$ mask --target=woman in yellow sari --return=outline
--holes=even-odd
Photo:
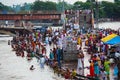
[[[82,41],[80,37],[78,37],[77,41],[78,45],[82,46]]]

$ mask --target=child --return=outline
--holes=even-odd
[[[75,79],[76,74],[77,74],[75,70],[73,69],[72,68],[71,78],[74,79]]]

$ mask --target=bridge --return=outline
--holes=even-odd
[[[61,18],[61,14],[56,14],[58,13],[54,14],[0,14],[0,20],[60,20]]]
[[[23,33],[27,33],[31,31],[33,29],[30,29],[31,27],[36,26],[40,26],[44,25],[47,26],[56,25],[54,26],[59,25],[59,23],[61,19],[61,14],[59,13],[33,13],[29,14],[25,13],[27,14],[0,14],[0,33],[2,34],[6,34],[13,35],[17,33],[15,32],[18,32],[22,34]],[[11,27],[12,26],[14,27]]]
[[[35,14],[31,13],[32,14],[0,14],[0,25],[9,25],[10,23],[10,26],[12,22],[12,25],[16,26],[14,27],[19,26],[21,27],[22,25],[22,27],[30,24],[31,22],[33,26],[33,23],[35,25],[37,23],[46,23],[46,25],[48,25],[52,23],[53,24],[59,24],[59,23],[61,19],[61,14],[59,13],[38,13],[40,14],[36,13],[37,14],[33,13]]]

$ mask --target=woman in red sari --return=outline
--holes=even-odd
[[[93,61],[90,61],[90,76],[93,77],[95,76],[94,71],[94,65]]]

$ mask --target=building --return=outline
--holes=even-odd
[[[88,28],[92,29],[92,17],[91,10],[67,10],[65,11],[66,17],[66,27],[70,26],[72,24],[79,24],[80,28],[84,28],[83,27],[86,29],[90,29]]]

